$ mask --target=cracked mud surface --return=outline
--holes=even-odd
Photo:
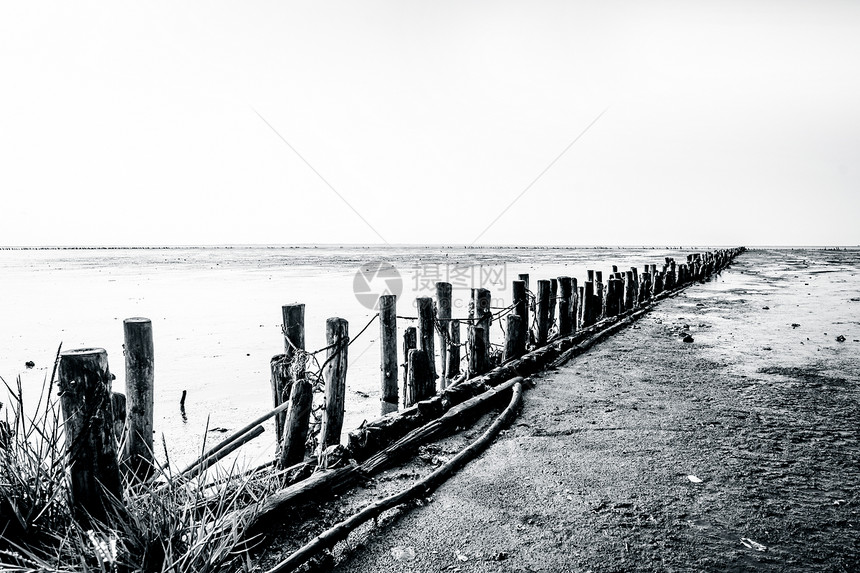
[[[390,511],[376,522],[364,525],[316,566],[338,572],[463,571],[487,572],[566,571],[860,571],[860,299],[860,258],[860,252],[755,250],[745,253],[715,281],[696,285],[660,304],[635,325],[611,337],[558,370],[535,378],[536,386],[525,393],[522,413],[491,447],[420,504]],[[331,523],[356,511],[372,500],[400,490],[472,441],[496,413],[491,413],[463,432],[430,445],[412,463],[388,471],[332,503],[295,512],[311,521],[292,521],[264,554],[263,567],[270,566]]]

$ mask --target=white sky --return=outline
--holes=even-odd
[[[479,239],[481,243],[560,244],[859,244],[860,232],[860,1],[474,2],[352,2],[2,2],[0,16],[0,245],[294,243],[471,243],[604,109],[608,111]],[[255,113],[259,112],[369,224],[365,224]]]

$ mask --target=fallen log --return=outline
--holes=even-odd
[[[446,412],[442,416],[415,430],[394,444],[373,456],[361,465],[353,464],[336,469],[316,472],[308,478],[276,492],[268,497],[258,506],[237,511],[234,516],[225,518],[225,523],[244,517],[249,520],[249,530],[264,522],[270,517],[281,512],[301,498],[312,495],[317,498],[336,494],[369,477],[407,456],[422,444],[460,426],[467,417],[474,414],[476,410],[489,405],[514,386],[523,382],[523,378],[515,377],[464,402]]]
[[[503,428],[509,425],[514,418],[521,403],[522,391],[521,379],[512,386],[513,392],[509,405],[503,412],[481,436],[449,461],[441,466],[428,476],[402,492],[372,503],[357,513],[322,533],[266,573],[286,573],[293,570],[319,551],[332,547],[336,543],[346,538],[350,532],[363,523],[378,516],[385,511],[415,498],[427,495],[445,480],[484,450]]]

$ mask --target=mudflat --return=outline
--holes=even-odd
[[[609,338],[561,368],[534,378],[519,416],[488,450],[421,502],[393,510],[359,529],[312,567],[341,572],[460,571],[490,572],[561,571],[857,571],[860,563],[860,251],[752,249],[711,282],[696,284],[659,304],[633,326]],[[463,432],[426,446],[413,463],[383,473],[358,490],[322,507],[304,508],[294,516],[312,519],[285,527],[283,535],[265,551],[261,564],[268,567],[331,524],[376,499],[406,487],[473,440],[496,414],[489,414]]]

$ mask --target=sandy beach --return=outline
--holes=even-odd
[[[521,414],[489,449],[420,504],[393,510],[356,531],[319,565],[320,569],[345,572],[472,571],[478,572],[781,571],[855,571],[860,565],[858,498],[860,476],[860,253],[853,251],[751,249],[714,280],[693,286],[662,302],[641,320],[555,371],[534,378],[534,387],[526,392]],[[370,480],[363,488],[321,507],[306,507],[285,518],[282,534],[265,550],[264,569],[332,524],[374,500],[401,490],[473,440],[496,414],[491,414],[463,432],[425,447],[415,461]]]

